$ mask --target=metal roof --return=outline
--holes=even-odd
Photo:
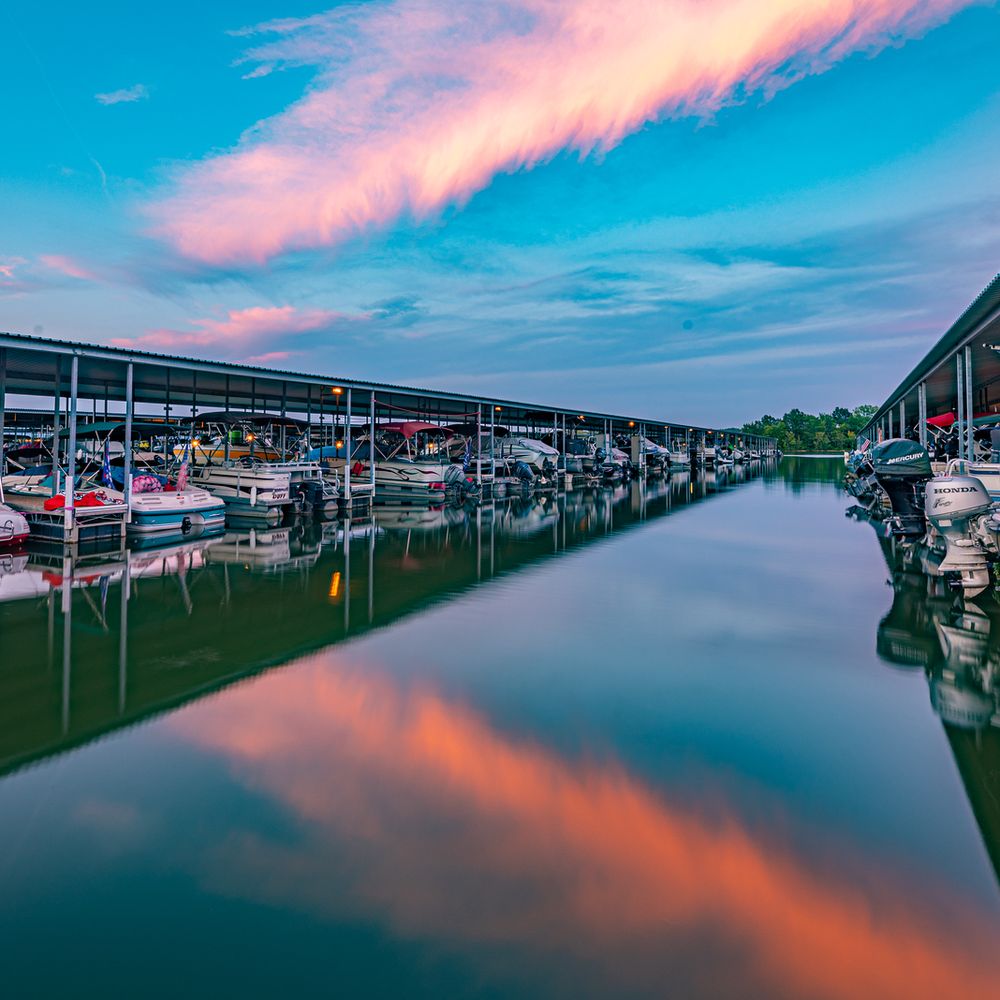
[[[62,359],[61,385],[65,394],[69,381],[69,366],[65,359],[78,356],[79,396],[89,399],[124,399],[125,364],[134,364],[134,399],[137,404],[168,404],[173,420],[190,411],[196,398],[198,404],[322,414],[327,417],[339,412],[349,389],[377,394],[378,415],[402,420],[408,417],[472,418],[474,408],[482,404],[500,408],[505,422],[520,419],[525,422],[555,415],[600,422],[609,419],[619,424],[633,421],[651,428],[664,427],[714,433],[718,430],[675,420],[554,406],[357,379],[257,367],[233,362],[202,360],[129,349],[0,332],[0,350],[6,351],[6,392],[33,395],[54,393],[57,363]],[[366,404],[354,399],[352,409],[355,415],[365,409]]]
[[[915,390],[919,383],[928,380],[960,348],[973,339],[989,331],[1000,333],[1000,273],[998,273],[887,398],[867,426],[875,424],[893,407]],[[939,373],[944,377],[939,377],[932,388],[941,390],[933,394],[938,397],[947,396],[951,385],[951,373]],[[995,351],[983,344],[980,350],[987,352],[980,355],[980,361],[993,362]],[[929,410],[933,408],[933,398],[929,397]]]

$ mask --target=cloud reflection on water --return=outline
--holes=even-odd
[[[849,857],[839,875],[815,870],[777,839],[752,832],[733,814],[723,818],[673,804],[612,762],[564,759],[538,743],[504,734],[478,714],[419,685],[404,688],[382,671],[346,669],[327,653],[206,703],[171,720],[186,739],[225,756],[239,780],[273,800],[298,822],[298,835],[283,840],[236,828],[206,858],[209,887],[221,893],[304,910],[324,918],[374,917],[401,937],[469,952],[533,983],[550,979],[573,991],[681,992],[696,995],[994,997],[1000,976],[990,923],[961,899],[941,897],[939,910],[928,907],[926,890],[884,873],[869,859]]]

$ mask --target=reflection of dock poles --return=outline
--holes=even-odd
[[[121,605],[119,651],[118,704],[119,714],[124,713],[126,702],[127,689],[128,621],[128,603],[130,595],[130,573],[129,562],[130,552],[126,548],[125,555],[125,563],[121,586]],[[129,365],[129,374],[131,375],[131,365]]]
[[[63,560],[62,589],[62,609],[64,617],[63,642],[62,701],[61,721],[63,734],[68,733],[70,717],[71,667],[72,645],[72,598],[73,576],[73,558],[67,553]]]

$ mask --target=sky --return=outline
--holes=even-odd
[[[1000,10],[995,4],[948,0],[377,0],[348,4],[263,0],[209,4],[178,1],[155,9],[127,3],[6,5],[0,12],[0,93],[5,94],[0,164],[0,330],[549,403],[726,426],[796,406],[812,412],[880,401],[1000,269]]]

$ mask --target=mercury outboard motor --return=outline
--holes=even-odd
[[[920,443],[905,439],[890,439],[872,447],[870,455],[870,462],[876,481],[888,497],[893,513],[886,523],[894,535],[905,538],[916,538],[922,536],[925,530],[924,509],[924,488],[926,483],[932,479],[932,469],[927,451]]]
[[[941,574],[957,573],[966,596],[972,597],[986,589],[990,584],[989,565],[998,555],[998,534],[1000,530],[1000,513],[994,508],[990,495],[977,477],[948,475],[932,479],[925,487],[925,506],[928,528],[928,543],[939,549],[944,547],[944,558],[937,568]]]

